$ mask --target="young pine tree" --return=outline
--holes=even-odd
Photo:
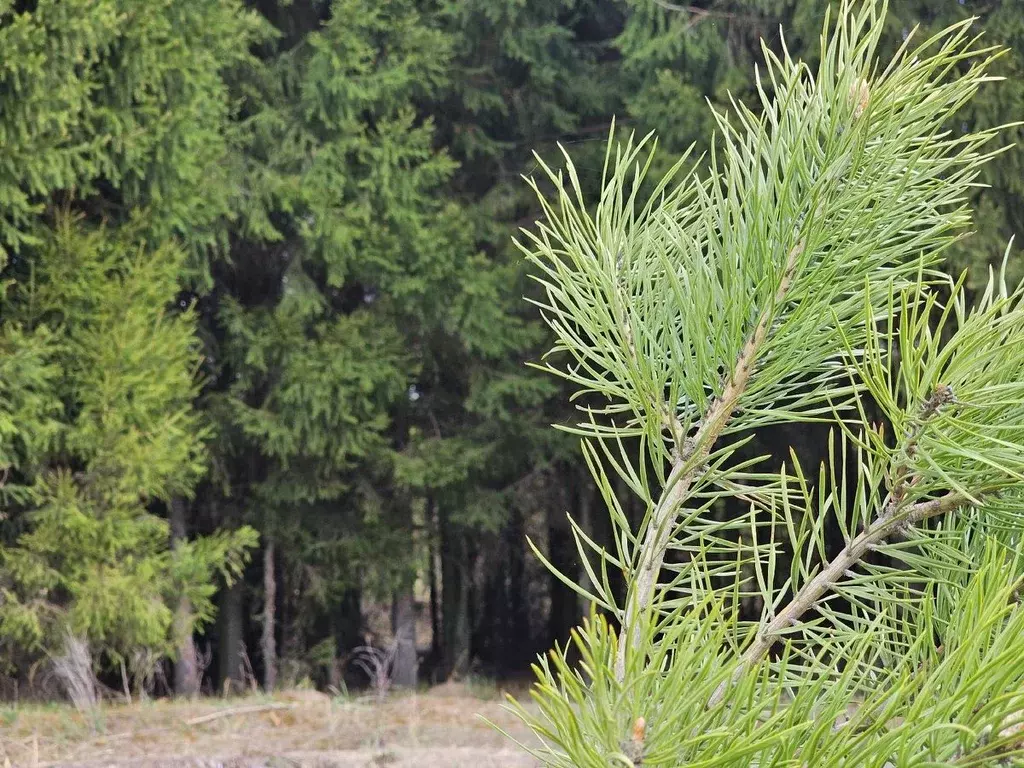
[[[971,308],[963,284],[939,271],[941,256],[969,224],[968,196],[983,164],[999,152],[996,130],[964,134],[944,127],[985,82],[999,50],[980,46],[968,20],[920,43],[913,34],[888,64],[874,59],[886,9],[871,1],[842,4],[834,21],[826,21],[816,68],[763,48],[767,66],[757,76],[761,116],[736,103],[733,115],[714,114],[723,147],[703,163],[681,162],[657,184],[648,184],[646,142],[610,148],[601,198],[589,209],[571,161],[563,174],[545,168],[557,199],[542,199],[546,219],[524,245],[546,295],[541,308],[557,340],[546,369],[570,382],[590,405],[574,427],[616,530],[610,552],[572,523],[590,589],[564,578],[598,609],[573,636],[579,667],[559,648],[535,665],[537,714],[515,705],[542,743],[530,751],[549,766],[895,766],[1008,764],[1024,755],[1024,613],[1018,602],[1024,569],[1024,286],[1011,290],[997,274]],[[805,469],[794,457],[777,468],[741,452],[753,430],[777,423],[825,420],[835,425],[825,466]],[[616,475],[647,508],[638,526],[627,518],[612,489]],[[741,502],[742,515],[724,518],[716,509],[723,498]],[[833,525],[842,533],[842,547],[829,547],[824,531]],[[761,616],[749,622],[739,608],[754,600]],[[625,596],[612,589],[610,573],[625,576]]]
[[[167,521],[150,510],[152,503],[189,495],[205,470],[205,443],[209,431],[191,405],[197,391],[198,346],[193,312],[167,310],[176,293],[183,252],[171,245],[151,251],[138,246],[130,231],[89,230],[63,218],[32,260],[31,278],[12,286],[5,297],[4,341],[16,351],[1,358],[18,383],[1,417],[0,466],[8,483],[0,492],[7,524],[19,533],[0,550],[0,633],[6,662],[42,655],[59,656],[74,648],[87,648],[87,664],[138,662],[173,654],[171,605],[184,594],[195,608],[193,623],[210,620],[216,572],[236,577],[256,534],[250,529],[183,542],[172,555]]]

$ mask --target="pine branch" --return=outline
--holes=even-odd
[[[912,49],[906,44],[880,75],[873,60],[884,14],[870,2],[858,7],[842,3],[835,27],[828,21],[818,70],[765,49],[769,77],[757,81],[765,116],[735,104],[735,116],[714,115],[725,139],[722,159],[712,155],[707,178],[691,173],[678,182],[682,158],[644,201],[639,197],[654,154],[641,158],[641,144],[609,145],[599,201],[593,214],[568,153],[564,172],[539,163],[558,194],[554,202],[539,194],[545,218],[520,246],[538,269],[544,297],[536,302],[557,339],[550,350],[569,362],[539,366],[573,384],[577,394],[608,401],[567,431],[578,435],[614,526],[614,554],[574,524],[578,549],[594,592],[555,572],[565,583],[621,621],[617,630],[597,616],[573,635],[579,666],[562,650],[541,658],[536,666],[541,717],[519,712],[547,746],[533,754],[551,767],[590,764],[612,757],[622,763],[764,763],[798,757],[809,764],[884,763],[895,754],[945,761],[987,715],[967,711],[949,692],[976,688],[977,653],[987,652],[985,674],[995,678],[1020,651],[999,638],[1023,636],[1024,612],[1008,623],[987,596],[1006,589],[1005,544],[1016,546],[1024,513],[1024,455],[1020,443],[1024,396],[1024,285],[1011,297],[995,279],[976,310],[968,311],[958,281],[948,302],[929,288],[940,256],[969,220],[966,201],[996,131],[950,138],[940,130],[989,78],[985,68],[1001,51],[975,47],[966,21]],[[834,416],[844,425],[840,456],[831,442],[816,485],[802,470],[763,473],[750,461],[733,461],[741,444],[732,434],[793,420],[821,421]],[[936,610],[908,611],[913,626],[885,619],[912,571],[866,568],[867,554],[931,518],[964,530],[961,543],[906,554],[906,561],[937,587]],[[968,649],[970,671],[950,653],[935,672],[914,673],[935,655],[930,643],[936,615],[946,642]],[[737,651],[737,600],[762,595],[768,610]],[[647,515],[637,530],[616,497],[615,474],[642,500]],[[861,395],[871,397],[898,434],[895,447],[868,425]],[[808,642],[847,661],[837,674],[816,674],[800,630]],[[857,728],[824,731],[855,702],[861,720],[887,724],[861,736]],[[859,674],[880,654],[909,657],[882,681]],[[712,509],[723,498],[750,502],[749,514],[721,518]],[[830,515],[843,531],[845,548],[836,556],[824,552]],[[780,536],[798,551],[780,588]],[[623,573],[629,589],[623,606],[607,577],[612,568]],[[828,599],[840,591],[852,601],[849,617],[833,610]],[[779,666],[760,663],[778,640],[787,644]],[[946,572],[970,560],[967,588]],[[693,555],[689,561],[666,564],[668,547]],[[995,684],[993,696],[1021,687],[1016,679]],[[860,615],[877,607],[882,632]],[[808,673],[789,700],[790,675]],[[639,441],[641,456],[629,457],[625,439]],[[845,408],[859,410],[859,428],[849,426]],[[634,724],[633,739],[622,732],[626,711]],[[1022,711],[1017,700],[997,704],[1008,712]],[[660,490],[649,478],[651,465],[659,469]],[[818,635],[819,616],[835,621]],[[960,61],[980,59],[961,75]]]
[[[792,599],[758,634],[754,642],[743,654],[739,672],[752,666],[761,660],[778,638],[789,628],[798,624],[800,619],[871,551],[884,541],[895,536],[905,536],[911,527],[927,519],[941,515],[963,506],[976,504],[983,494],[969,495],[952,490],[941,496],[914,504],[900,512],[908,489],[917,482],[912,473],[911,460],[930,420],[946,405],[956,402],[955,392],[947,385],[938,385],[921,407],[912,429],[908,432],[901,453],[904,458],[894,469],[892,486],[875,521],[850,542],[825,568],[803,586]],[[726,689],[724,682],[716,691],[708,705],[713,705],[721,701]]]
[[[789,628],[798,624],[801,617],[817,604],[820,598],[833,588],[871,551],[887,539],[916,524],[966,506],[974,506],[983,493],[974,494],[974,500],[966,494],[954,491],[910,506],[903,514],[877,518],[875,522],[856,537],[820,572],[800,589],[794,597],[758,634],[753,644],[743,653],[738,674],[759,662],[767,653],[776,640]],[[721,683],[709,702],[709,707],[721,702],[727,687],[727,683]]]
[[[895,514],[903,500],[909,487],[912,485],[910,461],[916,453],[922,435],[928,423],[938,412],[943,405],[956,402],[956,395],[948,385],[939,385],[922,406],[914,427],[907,436],[903,449],[903,454],[907,459],[896,468],[893,474],[894,481],[879,518],[883,520]]]
[[[789,252],[784,270],[772,303],[762,311],[754,330],[744,345],[722,394],[710,406],[694,436],[676,456],[663,493],[652,515],[644,537],[635,584],[635,592],[627,601],[616,662],[616,677],[620,682],[624,680],[627,637],[636,645],[640,639],[640,618],[650,607],[678,513],[698,472],[707,459],[715,443],[737,407],[750,379],[759,351],[768,335],[777,307],[783,302],[791,287],[799,259],[806,247],[802,238]]]

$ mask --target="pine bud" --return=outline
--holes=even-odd
[[[644,741],[646,732],[646,722],[643,716],[637,718],[633,725],[633,733],[632,735],[633,741],[639,745],[642,745]]]
[[[939,405],[956,402],[955,392],[952,387],[946,384],[941,383],[936,385],[933,395],[933,398]]]
[[[632,728],[632,737],[631,741],[622,743],[623,755],[635,766],[639,766],[643,765],[644,759],[644,741],[646,733],[646,720],[641,716],[634,721]]]

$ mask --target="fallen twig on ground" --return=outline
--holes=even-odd
[[[274,703],[258,705],[252,705],[217,711],[209,714],[193,718],[185,721],[186,725],[198,725],[222,718],[267,711],[293,708],[294,704]]]

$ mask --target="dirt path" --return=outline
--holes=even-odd
[[[295,692],[267,698],[181,702],[161,701],[125,706],[107,706],[90,718],[63,706],[25,707],[0,711],[0,766],[35,768],[65,766],[130,768],[198,768],[373,767],[530,768],[537,764],[482,719],[490,720],[524,742],[530,735],[493,694],[460,686],[444,686],[425,694],[395,695],[382,702],[369,699],[335,699],[313,692]]]

